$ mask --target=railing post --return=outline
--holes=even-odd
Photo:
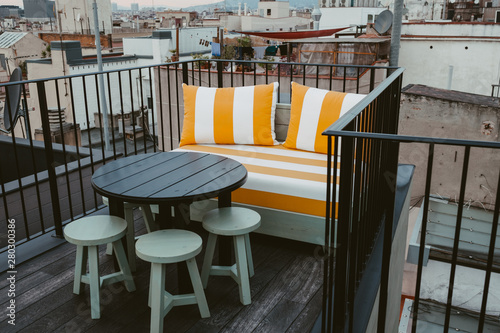
[[[182,65],[182,71],[183,83],[188,84],[189,84],[188,79],[189,81],[188,72],[188,62],[183,62]]]
[[[344,332],[349,323],[349,316],[353,314],[348,314],[349,302],[353,302],[354,295],[349,294],[349,283],[356,283],[348,278],[349,268],[350,233],[352,213],[351,204],[353,181],[354,139],[350,137],[343,137],[342,139],[340,156],[342,156],[340,171],[339,198],[337,232],[337,244],[335,262],[334,302],[333,308],[332,332]],[[345,127],[346,130],[354,131],[353,122]]]
[[[222,88],[223,86],[223,63],[222,61],[218,61],[216,62],[217,66],[217,74],[218,84],[218,88]]]
[[[62,223],[61,212],[59,202],[58,186],[55,171],[54,154],[53,152],[48,114],[48,110],[45,87],[45,82],[41,81],[37,83],[37,90],[42,123],[42,126],[45,150],[45,155],[49,179],[50,193],[54,220],[55,232],[55,236],[61,238],[63,237]]]

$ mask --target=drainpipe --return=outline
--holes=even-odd
[[[452,82],[453,73],[454,67],[453,65],[449,65],[449,72],[448,79],[447,90],[451,90]]]
[[[393,21],[391,38],[390,59],[390,66],[398,66],[399,54],[401,35],[402,18],[403,6],[403,0],[395,0]]]
[[[99,79],[99,86],[100,102],[102,111],[103,119],[105,149],[110,151],[109,140],[108,115],[107,104],[105,93],[103,73],[98,75]],[[101,50],[100,37],[98,17],[98,13],[96,0],[94,0],[93,4],[92,4],[94,16],[94,29],[96,49],[97,53],[98,67],[98,71],[101,72],[103,71],[102,58]]]

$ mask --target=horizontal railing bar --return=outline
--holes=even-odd
[[[343,137],[341,136],[348,137],[363,138],[387,141],[410,143],[431,143],[445,145],[461,146],[470,147],[485,148],[500,149],[500,142],[481,141],[475,140],[453,139],[448,139],[432,137],[426,137],[403,135],[396,134],[374,133],[343,131],[329,131],[327,134],[326,130],[323,135]]]
[[[353,106],[350,110],[331,125],[326,129],[323,133],[328,135],[330,132],[342,130],[344,128],[367,107],[380,96],[382,95],[382,93],[402,75],[405,69],[403,68],[396,67],[392,74],[384,80],[364,98],[360,102]],[[380,67],[386,69],[394,69],[391,67]],[[371,66],[360,66],[366,68],[371,68]],[[344,76],[344,83],[345,81],[345,74]]]
[[[141,66],[107,70],[92,72],[67,75],[54,77],[26,80],[20,81],[24,84],[64,79],[73,78],[84,76],[89,76],[101,74],[121,72],[128,70],[136,70],[149,68],[153,67],[170,66],[174,64],[187,63],[193,63],[207,60],[186,60],[184,61],[166,63],[162,63],[153,65],[147,65]],[[224,59],[210,59],[210,61],[219,62],[223,62],[254,63],[276,64],[287,65],[312,66],[332,67],[347,68],[365,68],[382,69],[397,69],[400,67],[383,66],[361,65],[330,64],[315,64],[291,62],[267,62],[251,60],[238,60],[232,59],[228,60]],[[0,83],[0,88],[7,86],[19,84],[19,82],[8,82],[4,83]]]

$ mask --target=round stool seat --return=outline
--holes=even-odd
[[[143,260],[154,263],[174,263],[184,261],[194,257],[201,252],[202,246],[202,240],[200,236],[193,232],[180,229],[171,229],[169,230],[162,230],[153,232],[140,237],[136,244],[136,254]]]
[[[99,215],[82,218],[67,225],[64,230],[64,235],[67,241],[75,245],[92,246],[111,243],[122,238],[126,233],[127,227],[127,223],[123,218],[107,215]]]
[[[231,236],[243,235],[251,232],[257,229],[260,225],[261,218],[258,213],[250,209],[238,207],[226,207],[224,208],[214,209],[204,215],[202,221],[204,229],[210,232],[218,235]]]

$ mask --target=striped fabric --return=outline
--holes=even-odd
[[[248,174],[247,182],[232,194],[232,201],[239,203],[323,217],[325,216],[326,206],[325,202],[326,194],[326,177],[327,155],[289,149],[279,146],[218,145],[187,145],[175,151],[194,151],[218,154],[237,160],[247,168]]]
[[[278,144],[275,138],[275,117],[278,83],[273,83],[266,85],[262,85],[232,88],[212,88],[183,85],[184,99],[184,120],[180,146],[203,143],[273,145]]]
[[[366,95],[346,93],[343,93],[308,87],[292,82],[292,92],[290,121],[286,140],[283,145],[288,148],[297,149],[321,153],[327,153],[327,137],[322,135],[322,132],[360,101]]]

